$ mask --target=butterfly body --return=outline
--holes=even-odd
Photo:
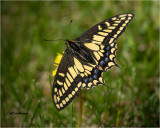
[[[71,40],[67,40],[67,44],[66,42],[67,46],[67,48],[72,51],[74,55],[78,58],[79,58],[84,61],[92,63],[94,63],[94,61],[91,56],[87,51],[87,49],[85,49],[84,45],[79,42]]]
[[[127,14],[121,14],[108,19],[96,25],[89,29],[81,35],[75,40],[66,40],[67,49],[65,51],[58,68],[53,85],[53,100],[55,105],[58,110],[60,110],[66,107],[74,98],[77,95],[81,88],[87,88],[91,89],[92,87],[97,86],[100,84],[105,85],[105,83],[103,77],[103,72],[107,71],[114,66],[118,66],[115,61],[116,56],[117,44],[115,41],[124,31],[129,22],[131,21],[134,15],[133,14],[129,14],[125,13]]]

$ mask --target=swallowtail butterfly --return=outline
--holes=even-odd
[[[125,29],[134,16],[135,15],[130,13],[127,13],[118,15],[103,21],[92,27],[82,34],[75,40],[66,40],[67,49],[65,51],[62,58],[56,73],[53,85],[52,96],[55,107],[59,110],[61,110],[68,106],[83,87],[91,89],[92,87],[97,86],[100,84],[105,85],[104,80],[102,74],[114,66],[118,66],[115,62],[117,46],[116,40],[125,30]]]

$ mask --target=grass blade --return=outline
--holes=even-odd
[[[72,104],[71,109],[71,114],[70,125],[72,128],[73,122],[72,123],[73,115],[73,102],[70,104]]]
[[[102,128],[103,128],[103,125],[100,118],[97,113],[96,110],[94,110],[92,106],[88,101],[89,105],[89,106],[92,111],[95,115],[101,127]]]
[[[82,117],[82,89],[79,94],[79,114],[78,127],[81,127]]]
[[[134,115],[135,117],[134,113],[135,101],[134,89],[135,83],[135,67],[133,67],[132,70],[132,85],[131,83],[132,91],[132,113],[133,123],[134,121]]]
[[[32,115],[31,121],[29,126],[31,126],[36,114],[40,106],[40,101],[37,106],[33,116]]]

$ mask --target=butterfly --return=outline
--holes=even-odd
[[[115,61],[116,55],[117,45],[116,40],[125,30],[125,29],[130,22],[133,18],[135,14],[129,13],[123,13],[125,14],[120,14],[108,19],[101,22],[92,27],[82,34],[77,38],[74,40],[66,40],[67,49],[65,51],[58,67],[53,84],[52,97],[55,107],[59,110],[63,109],[71,103],[71,102],[77,95],[82,88],[86,88],[90,89],[95,86],[97,86],[100,84],[105,85],[104,79],[103,76],[103,72],[105,72],[112,68],[114,66],[118,66]]]

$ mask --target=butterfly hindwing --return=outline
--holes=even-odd
[[[101,84],[105,85],[102,73],[104,72],[102,71],[106,71],[113,67],[114,65],[118,66],[115,61],[116,56],[116,52],[117,48],[116,47],[117,43],[115,41],[111,47],[109,44],[104,47],[104,52],[96,51],[93,52],[95,60],[96,62],[97,60],[97,64],[95,67],[93,64],[93,69],[90,71],[91,73],[87,75],[86,74],[83,78],[83,82],[82,87],[91,88],[94,86],[98,86],[96,85]]]

